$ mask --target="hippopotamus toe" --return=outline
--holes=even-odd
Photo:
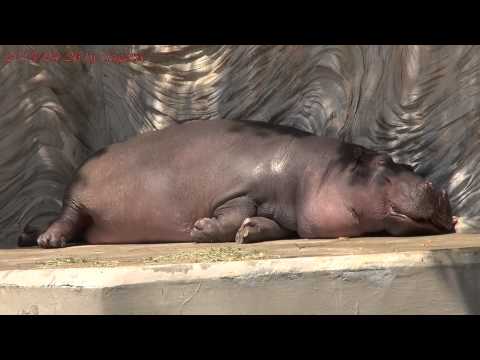
[[[53,230],[47,230],[47,231],[39,236],[37,240],[38,246],[44,248],[61,248],[66,246],[66,238],[61,232]]]
[[[264,217],[249,217],[243,221],[235,236],[235,242],[239,244],[253,243],[263,241],[282,239],[291,236],[294,232],[288,230],[282,227],[272,219]]]
[[[250,229],[254,230],[253,229],[255,226],[255,222],[253,222],[250,218],[246,218],[243,222],[242,224],[235,235],[235,242],[238,244],[243,244],[247,242],[248,241],[245,241],[248,236]]]
[[[258,231],[258,228],[256,222],[250,218],[246,218],[238,230],[235,237],[235,242],[240,244],[247,243],[248,243],[247,239],[249,235],[251,235],[257,231]]]

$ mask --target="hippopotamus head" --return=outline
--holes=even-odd
[[[380,185],[383,189],[382,205],[383,209],[382,213],[386,231],[394,236],[407,235],[436,234],[454,232],[454,222],[448,196],[446,191],[437,189],[431,183],[415,173],[411,167],[403,164],[395,163],[389,156],[382,154],[375,154],[368,165],[373,167],[373,181],[376,186]]]

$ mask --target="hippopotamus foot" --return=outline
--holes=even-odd
[[[245,218],[255,215],[256,211],[256,206],[251,200],[246,197],[239,197],[226,202],[215,210],[212,218],[204,218],[197,220],[194,224],[190,234],[194,242],[231,242],[235,241],[235,235]]]
[[[67,241],[70,230],[67,224],[58,223],[58,222],[51,226],[50,226],[48,230],[40,235],[37,239],[37,243],[39,247],[46,248],[57,248],[66,247]]]
[[[238,230],[235,237],[235,241],[240,244],[252,243],[264,241],[283,239],[290,237],[295,233],[291,231],[283,228],[279,224],[272,220],[264,217],[253,217],[249,218],[246,218]]]
[[[58,248],[65,247],[70,242],[72,242],[89,223],[90,219],[89,217],[82,208],[73,202],[69,202],[64,208],[60,217],[49,226],[46,231],[38,236],[37,241],[38,246],[44,248]]]
[[[222,230],[218,220],[214,218],[203,218],[196,221],[191,232],[191,236],[195,242],[217,242],[221,236]]]

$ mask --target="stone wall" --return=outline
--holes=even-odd
[[[45,224],[60,211],[63,192],[75,169],[93,152],[110,143],[123,140],[138,133],[162,128],[179,122],[217,118],[249,119],[293,126],[320,134],[336,137],[389,153],[397,160],[411,165],[435,184],[448,190],[455,214],[461,217],[461,232],[475,232],[480,229],[480,180],[479,175],[480,107],[480,46],[338,46],[306,46],[302,45],[248,46],[150,46],[66,46],[0,46],[0,236],[0,247],[14,246],[19,231],[27,224]],[[13,59],[12,54],[46,52],[98,54],[97,61],[53,61],[29,59]],[[119,63],[100,60],[101,54],[139,53],[144,60]]]

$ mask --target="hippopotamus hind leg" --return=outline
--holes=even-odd
[[[45,232],[40,235],[37,239],[38,246],[45,248],[57,248],[66,246],[70,242],[74,241],[77,236],[90,224],[90,217],[82,206],[77,204],[75,201],[70,200],[66,202],[62,212],[57,220],[56,220],[49,226]]]
[[[245,218],[256,215],[256,207],[255,203],[245,196],[232,199],[225,202],[214,210],[213,217],[209,218],[201,218],[195,222],[190,233],[193,242],[233,242],[235,239],[235,235]]]
[[[294,235],[296,233],[282,227],[273,220],[263,217],[253,217],[245,219],[236,234],[235,241],[240,244],[260,242],[263,241],[276,240],[288,238]]]

